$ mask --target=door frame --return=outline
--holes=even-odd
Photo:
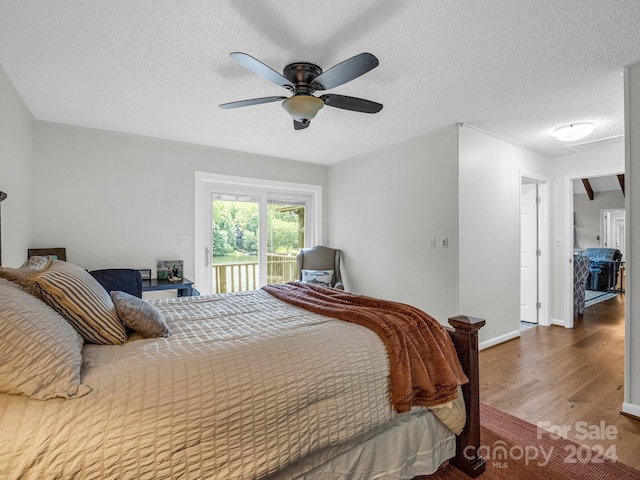
[[[573,313],[573,296],[574,292],[573,285],[573,243],[571,240],[573,237],[573,214],[574,210],[573,201],[573,179],[589,178],[616,175],[624,172],[624,166],[621,173],[621,167],[610,167],[603,169],[565,173],[564,187],[563,237],[564,241],[562,248],[562,256],[560,260],[564,266],[563,271],[563,279],[564,283],[563,294],[564,311],[563,312],[565,328],[573,328],[574,324]]]
[[[308,232],[305,232],[305,246],[322,245],[322,220],[323,216],[322,209],[322,185],[317,185],[268,180],[257,178],[225,175],[208,172],[195,171],[194,198],[194,282],[198,287],[207,284],[204,276],[207,272],[208,267],[205,249],[203,218],[205,214],[206,197],[208,191],[212,185],[222,185],[227,186],[231,189],[260,189],[277,194],[297,193],[306,195],[311,198],[310,207],[306,213],[307,217]],[[205,290],[201,293],[212,293]]]
[[[538,186],[537,182],[523,180],[520,185],[520,284],[521,288],[520,295],[520,321],[538,325],[539,321],[539,292],[538,280],[539,266],[538,209]],[[526,262],[526,269],[522,268]],[[523,216],[525,210],[527,215]]]
[[[620,208],[614,208],[600,209],[600,225],[601,247],[605,237],[611,245],[610,237],[614,237],[615,224],[621,217],[625,224],[625,232],[626,230],[626,211],[625,207]],[[606,213],[614,217],[607,221],[606,222],[603,218]],[[622,246],[623,260],[626,260],[625,251],[626,244]],[[607,248],[617,248],[614,246],[608,245]],[[622,211],[622,215],[618,214]]]
[[[543,326],[551,326],[549,302],[550,297],[550,282],[549,275],[551,264],[550,219],[550,178],[533,173],[524,171],[520,171],[519,189],[523,182],[535,182],[538,186],[538,196],[540,199],[537,210],[538,220],[538,247],[542,253],[538,259],[538,300],[540,303],[540,307],[538,311],[538,325]]]

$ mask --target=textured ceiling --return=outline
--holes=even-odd
[[[599,128],[589,139],[601,139],[623,134],[623,66],[640,61],[640,1],[583,0],[329,0],[260,0],[110,0],[2,0],[0,7],[0,63],[37,119],[326,164],[380,149],[454,123],[467,123],[550,155],[568,152],[564,145],[548,135],[558,125],[578,121],[595,121]],[[328,68],[360,52],[371,52],[380,59],[380,67],[330,92],[374,100],[385,105],[380,113],[371,115],[324,107],[307,130],[295,131],[286,112],[276,103],[229,110],[220,109],[217,104],[251,98],[288,94],[285,90],[245,70],[228,56],[231,51],[246,52],[280,72],[286,64],[304,60]]]

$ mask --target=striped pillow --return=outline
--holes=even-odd
[[[52,260],[49,269],[32,275],[41,298],[70,322],[87,342],[91,343],[108,345],[121,344],[127,340],[126,330],[119,318],[114,305],[108,293],[90,274],[81,268],[70,263],[58,260]]]

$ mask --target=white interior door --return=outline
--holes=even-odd
[[[615,248],[620,250],[623,256],[623,260],[625,260],[625,242],[624,238],[625,224],[625,209],[603,209],[600,216],[601,220],[601,224],[602,246],[608,248]]]
[[[620,219],[616,219],[614,223],[615,226],[614,231],[615,248],[617,248],[621,251],[623,260],[625,259],[625,221],[624,217]]]
[[[537,241],[538,236],[537,231],[537,183],[522,183],[521,187],[520,204],[520,223],[521,233],[520,237],[521,255],[521,289],[520,296],[521,300],[520,317],[521,321],[532,323],[538,323],[538,259],[537,252],[538,248]]]

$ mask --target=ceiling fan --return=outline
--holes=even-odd
[[[273,102],[282,101],[282,106],[290,115],[293,119],[295,130],[307,129],[311,121],[322,107],[326,105],[342,109],[365,113],[377,113],[383,108],[382,104],[359,98],[334,94],[325,94],[318,97],[314,96],[313,92],[331,89],[348,82],[366,73],[379,65],[378,59],[370,53],[362,53],[346,60],[323,72],[319,66],[306,62],[298,62],[287,65],[284,69],[282,75],[246,53],[236,52],[229,54],[236,62],[260,76],[290,91],[293,95],[289,97],[277,96],[250,99],[221,104],[221,108],[228,109]]]

